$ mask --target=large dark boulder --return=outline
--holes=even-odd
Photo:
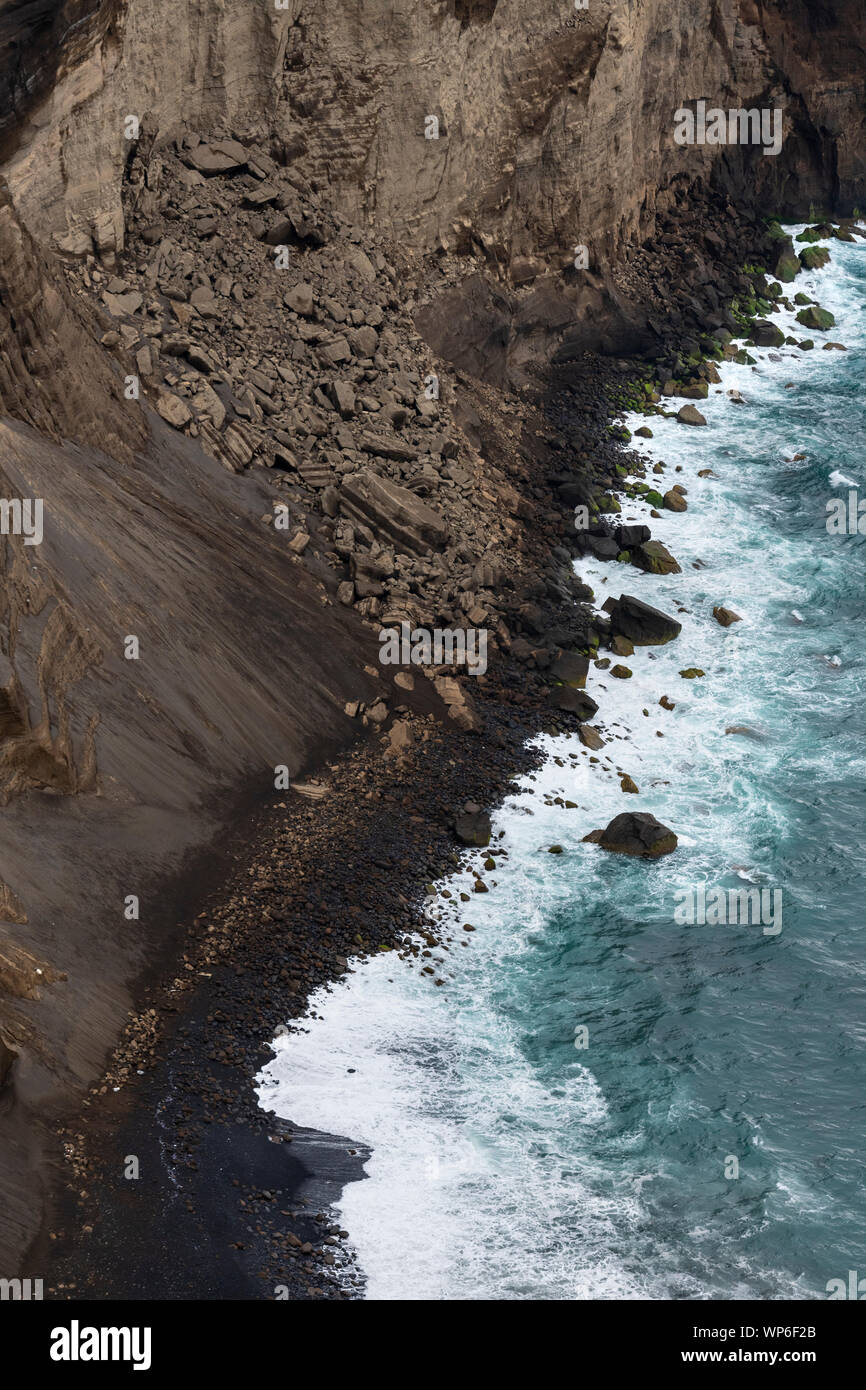
[[[810,330],[826,331],[835,326],[835,316],[830,312],[816,305],[811,305],[797,314],[797,321]]]
[[[681,631],[681,623],[633,596],[621,595],[620,599],[609,601],[605,606],[610,616],[610,628],[613,635],[619,634],[629,639],[636,646],[663,645],[676,638]]]
[[[653,858],[673,852],[678,846],[677,835],[649,813],[634,813],[624,812],[615,817],[604,830],[591,832],[590,836],[586,837],[607,850],[636,857]]]
[[[564,506],[584,505],[589,506],[593,499],[594,487],[591,480],[573,479],[562,483],[557,486],[557,496]]]
[[[661,542],[651,540],[636,547],[631,553],[631,560],[637,567],[647,572],[662,574],[681,572],[681,568],[675,558]]]
[[[651,531],[648,525],[634,523],[636,524],[623,524],[616,527],[615,532],[615,537],[621,550],[629,550],[651,540]]]
[[[787,238],[782,244],[776,264],[775,271],[776,278],[783,283],[791,283],[800,272],[801,264],[791,238]]]
[[[804,248],[799,254],[799,260],[805,270],[812,271],[824,268],[831,261],[830,252],[824,247],[813,246]]]
[[[595,535],[585,532],[579,534],[579,544],[583,554],[590,554],[601,560],[612,560],[617,558],[620,548],[612,535]]]
[[[489,845],[492,831],[490,815],[484,812],[460,814],[455,820],[455,833],[463,845],[473,847],[484,847]]]
[[[778,347],[785,344],[785,334],[779,326],[766,320],[758,320],[753,325],[751,331],[752,339],[758,347]]]
[[[586,655],[574,652],[563,651],[550,668],[550,674],[553,680],[576,689],[581,689],[585,687],[589,666],[589,660]]]
[[[583,722],[592,719],[598,711],[599,706],[585,691],[577,690],[570,686],[562,685],[551,690],[549,697],[549,703],[557,709],[574,715],[578,720]]]

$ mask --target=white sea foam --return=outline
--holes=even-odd
[[[651,519],[653,536],[667,544],[683,568],[679,576],[646,575],[626,565],[579,562],[576,569],[594,589],[597,605],[625,590],[678,617],[683,630],[677,642],[624,658],[634,675],[623,681],[593,667],[587,689],[598,701],[607,745],[595,756],[573,738],[543,739],[546,762],[495,815],[495,844],[509,854],[488,877],[496,886],[459,907],[439,897],[431,911],[449,942],[430,957],[441,984],[392,952],[358,964],[344,983],[316,994],[305,1030],[281,1036],[260,1078],[262,1104],[297,1124],[326,1130],[372,1146],[366,1180],[348,1185],[338,1206],[368,1280],[367,1296],[374,1299],[753,1297],[756,1277],[777,1296],[797,1296],[795,1284],[773,1270],[750,1270],[733,1246],[725,1269],[697,1268],[701,1245],[714,1231],[684,1231],[682,1247],[648,1229],[648,1199],[665,1174],[661,1156],[643,1154],[639,1131],[606,1147],[596,1142],[610,1118],[608,1097],[570,1038],[592,992],[593,981],[564,969],[545,1038],[537,1038],[522,1002],[531,997],[536,948],[577,895],[603,904],[609,891],[611,859],[582,837],[623,809],[649,811],[680,830],[690,867],[666,860],[663,889],[671,901],[649,901],[648,911],[664,917],[678,888],[718,872],[720,843],[730,872],[751,883],[767,879],[766,847],[784,831],[784,810],[755,800],[745,770],[757,759],[775,759],[788,730],[767,725],[766,685],[777,681],[815,702],[833,701],[832,679],[819,658],[791,660],[791,620],[810,625],[802,556],[776,524],[783,502],[762,486],[761,451],[780,459],[809,451],[808,425],[770,442],[759,406],[784,399],[787,383],[806,393],[833,367],[834,354],[783,349],[776,357],[754,348],[758,368],[728,364],[701,409],[709,422],[705,430],[654,417],[652,441],[639,441],[647,461],[665,460],[664,488],[678,481],[688,488],[688,513]],[[844,269],[798,278],[797,285],[843,317],[851,288]],[[447,889],[470,891],[478,854],[469,852]],[[733,608],[743,620],[724,630],[711,617],[715,605]],[[650,510],[644,502],[624,502],[622,520],[645,520]],[[623,771],[639,783],[640,796],[623,795],[619,784]],[[776,320],[795,336],[807,336],[790,313]],[[705,670],[704,678],[684,679],[678,672],[691,666]],[[741,391],[752,407],[746,411],[727,396]],[[577,803],[573,810],[550,804],[555,797]],[[658,704],[664,694],[677,705],[671,713]],[[545,1048],[560,1060],[545,1067]],[[776,1190],[795,1191],[788,1176]],[[709,465],[718,477],[697,477]]]

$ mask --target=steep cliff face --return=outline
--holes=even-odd
[[[120,201],[121,173],[133,150],[126,118],[156,111],[162,129],[175,125],[266,127],[276,100],[289,14],[265,3],[229,4],[206,0],[104,0],[99,4],[79,2],[88,15],[73,23],[75,7],[57,4],[55,24],[42,37],[34,32],[22,59],[33,72],[17,79],[18,90],[34,87],[28,119],[20,119],[6,143],[17,147],[7,166],[15,203],[25,222],[55,248],[79,254],[94,247],[107,252],[123,245],[123,218]],[[54,67],[53,81],[47,84],[43,69]]]
[[[135,448],[141,447],[148,435],[140,412],[133,403],[123,400],[122,381],[94,339],[94,322],[85,320],[16,213],[4,182],[0,182],[0,413],[21,420],[55,441],[66,438],[104,449],[118,460],[129,461]]]
[[[793,0],[596,0],[580,11],[565,0],[541,6],[515,0],[482,3],[331,0],[253,0],[246,4],[158,0],[60,5],[37,62],[37,31],[13,78],[19,108],[32,86],[29,120],[19,122],[7,171],[16,205],[29,226],[70,251],[121,246],[120,173],[131,152],[124,121],[152,111],[162,132],[179,125],[271,138],[274,152],[331,197],[347,217],[400,231],[420,246],[476,247],[506,266],[525,254],[560,255],[576,241],[589,244],[600,262],[616,256],[626,242],[651,235],[660,198],[678,180],[717,177],[743,197],[787,211],[826,201],[847,212],[864,194],[862,164],[866,23],[858,0]],[[749,147],[678,146],[673,139],[675,109],[702,98],[711,104],[780,107],[785,111],[786,142],[778,160]],[[4,10],[8,30],[20,7]]]
[[[360,618],[442,601],[461,617],[492,610],[527,511],[473,445],[471,390],[434,404],[421,389],[430,360],[405,310],[442,358],[500,385],[530,364],[592,344],[611,354],[658,346],[661,319],[689,328],[681,287],[662,293],[672,259],[709,284],[722,237],[747,247],[756,212],[805,212],[812,201],[845,212],[866,200],[866,19],[857,0],[591,0],[585,9],[556,0],[0,0],[0,491],[45,501],[45,543],[31,548],[20,534],[0,538],[0,788],[5,830],[0,865],[0,1101],[7,1115],[8,1160],[0,1169],[0,1269],[8,1269],[39,1218],[31,1191],[43,1120],[95,1075],[129,1005],[131,982],[178,919],[153,886],[228,823],[239,788],[271,783],[276,763],[295,769],[351,734],[344,703],[378,697],[365,666],[376,641]],[[677,145],[673,113],[703,98],[711,105],[782,108],[786,139],[776,159],[751,146]],[[269,527],[279,473],[292,502],[295,551]],[[285,296],[266,278],[275,246],[287,237],[296,259]],[[123,901],[147,882],[152,896],[147,929],[123,918]],[[518,438],[522,402],[496,403],[509,442]],[[140,663],[124,659],[127,635],[141,639]],[[129,370],[141,378],[142,402],[123,388]],[[588,271],[573,275],[575,246],[588,250]]]

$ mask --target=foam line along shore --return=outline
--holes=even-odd
[[[316,998],[309,1030],[283,1037],[262,1077],[262,1103],[298,1123],[337,1127],[371,1145],[366,1180],[347,1186],[339,1208],[374,1298],[444,1297],[819,1298],[865,1227],[848,1120],[857,1085],[852,1049],[860,992],[855,966],[860,930],[851,914],[865,870],[850,820],[864,777],[856,714],[864,673],[857,629],[862,553],[827,531],[828,505],[861,476],[851,444],[862,420],[858,378],[866,334],[863,250],[842,244],[827,269],[799,277],[795,290],[836,315],[832,331],[808,330],[815,347],[748,348],[754,362],[725,362],[701,406],[705,429],[651,416],[645,477],[684,486],[688,511],[673,513],[626,493],[618,522],[650,525],[679,563],[679,573],[659,574],[585,558],[575,565],[598,605],[625,590],[675,618],[683,628],[675,642],[621,656],[603,651],[586,680],[603,746],[594,750],[572,737],[542,738],[546,761],[496,813],[490,847],[468,852],[462,873],[439,884],[430,912],[446,951],[421,940],[412,954],[358,964],[346,983]],[[583,840],[628,805],[653,814],[679,836],[677,852],[653,863],[623,859]],[[756,889],[757,919],[718,920],[719,904]],[[786,338],[806,338],[794,307],[772,317]],[[802,1083],[794,1093],[783,1079],[792,1058]],[[738,616],[724,628],[713,609]],[[850,781],[832,772],[840,756]]]

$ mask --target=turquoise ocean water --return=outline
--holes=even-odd
[[[339,1209],[365,1274],[367,1298],[826,1298],[828,1280],[866,1271],[866,839],[866,553],[863,536],[827,534],[827,501],[866,483],[866,244],[831,243],[832,265],[796,283],[837,315],[836,329],[812,336],[817,350],[756,350],[757,368],[728,365],[705,405],[706,430],[655,419],[643,452],[688,489],[689,512],[650,523],[683,566],[679,576],[644,575],[623,564],[577,563],[599,602],[628,591],[679,617],[684,630],[676,643],[627,658],[631,681],[592,668],[589,683],[608,742],[595,763],[575,738],[545,739],[545,764],[495,816],[497,870],[485,876],[492,889],[454,910],[454,897],[430,905],[453,944],[433,957],[443,988],[392,954],[358,965],[346,983],[316,996],[306,1030],[282,1037],[259,1079],[262,1105],[298,1122],[371,1144],[366,1180],[348,1186]],[[782,924],[680,925],[674,915],[683,894],[700,886],[781,891]],[[581,838],[622,810],[650,810],[681,837],[677,854],[651,864],[606,854]],[[723,630],[711,616],[718,603],[735,609],[743,621]],[[439,888],[472,888],[469,868]],[[633,776],[641,794],[622,794],[620,771]],[[623,518],[642,519],[648,508],[627,503]],[[588,1048],[575,1048],[575,1028],[588,1028]],[[679,669],[702,667],[704,679],[683,680]],[[845,343],[847,353],[821,350],[827,340]]]

